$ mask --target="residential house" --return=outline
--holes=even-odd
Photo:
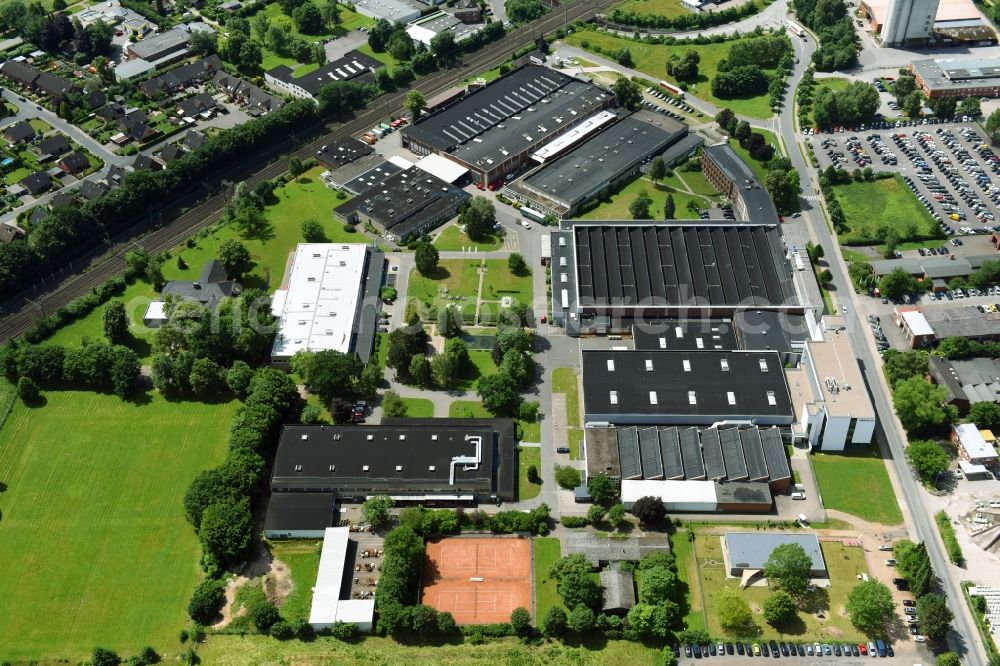
[[[283,100],[269,94],[258,87],[238,77],[232,76],[224,71],[218,71],[211,81],[214,87],[225,94],[230,101],[239,105],[251,116],[259,116],[278,109],[284,104]]]
[[[176,108],[178,115],[184,118],[195,118],[203,114],[211,115],[211,112],[215,110],[217,106],[216,102],[210,94],[203,92],[194,95],[179,102]]]
[[[163,164],[159,161],[146,155],[138,154],[132,165],[134,171],[159,171],[163,169]]]
[[[81,151],[75,151],[59,159],[57,163],[58,166],[63,172],[71,174],[78,174],[86,170],[90,167],[90,162],[85,153]]]
[[[35,68],[18,61],[12,60],[8,60],[0,64],[0,75],[12,83],[26,89],[33,89],[33,85],[40,72]]]
[[[29,175],[22,179],[19,183],[27,192],[34,196],[36,196],[50,189],[52,184],[50,176],[45,171],[40,171]]]
[[[157,133],[148,123],[148,118],[144,111],[140,109],[135,109],[128,112],[118,120],[118,124],[125,136],[126,140],[133,140],[138,142],[142,142],[147,140]]]
[[[27,141],[33,140],[36,135],[35,129],[26,121],[20,121],[6,127],[3,131],[3,137],[12,145]]]
[[[166,145],[162,148],[159,154],[159,158],[167,165],[174,161],[185,154],[185,152],[180,143],[174,142]]]
[[[58,104],[74,88],[74,84],[70,81],[61,77],[45,72],[40,72],[34,83],[34,88],[37,92],[45,95]]]
[[[185,136],[182,142],[184,146],[187,150],[195,150],[202,147],[204,145],[206,138],[204,134],[197,130],[189,130]]]
[[[140,84],[140,88],[147,97],[153,98],[161,94],[168,95],[180,92],[189,87],[211,79],[215,73],[224,69],[223,64],[219,56],[213,54],[195,62],[175,68],[145,81]]]
[[[102,90],[95,90],[84,95],[84,101],[88,108],[93,110],[103,107],[107,102],[107,96]]]
[[[11,243],[16,239],[26,235],[23,229],[22,229],[12,222],[0,223],[0,242],[7,244]]]
[[[63,191],[58,192],[50,199],[48,204],[50,210],[54,210],[57,208],[70,206],[73,207],[77,206],[79,202],[74,193],[63,190]]]
[[[125,115],[125,107],[121,104],[117,102],[111,102],[96,111],[96,115],[106,121],[113,121],[118,119]]]
[[[35,145],[33,149],[39,157],[39,161],[44,161],[65,154],[71,150],[71,146],[67,138],[61,134],[56,134],[43,139]]]
[[[125,169],[116,165],[110,167],[104,182],[109,188],[113,188],[122,184],[127,174]]]
[[[241,290],[239,283],[229,280],[225,270],[218,260],[209,260],[204,266],[197,281],[171,281],[166,283],[161,291],[161,300],[150,303],[143,317],[144,325],[157,328],[168,320],[165,299],[170,297],[178,301],[197,302],[207,306],[212,312],[222,299],[239,294]]]
[[[99,181],[97,182],[86,180],[84,180],[79,190],[79,193],[85,200],[90,201],[97,199],[108,191],[107,185]]]

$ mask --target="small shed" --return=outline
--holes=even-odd
[[[148,328],[157,328],[167,321],[168,317],[165,310],[165,303],[162,301],[153,301],[149,303],[143,317],[143,324]]]

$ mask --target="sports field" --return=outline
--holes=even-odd
[[[506,538],[459,538],[444,539],[427,543],[421,595],[421,602],[438,610],[451,612],[458,624],[483,624],[509,621],[511,613],[517,607],[531,609],[532,543],[529,539]]]
[[[46,391],[46,406],[28,409],[18,402],[0,431],[0,509],[0,561],[5,564],[0,589],[0,659],[16,662],[69,660],[72,664],[87,658],[96,644],[132,655],[145,644],[172,655],[179,651],[178,632],[187,623],[186,606],[191,591],[200,577],[198,540],[183,516],[182,497],[197,472],[220,463],[225,453],[226,433],[237,403],[215,404],[169,402],[152,393],[145,404],[126,403],[113,396],[73,391]]]

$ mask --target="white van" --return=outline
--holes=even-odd
[[[806,497],[805,493],[801,492],[793,492],[790,497],[794,500],[804,500],[807,498]]]

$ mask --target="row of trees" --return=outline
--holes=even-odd
[[[836,91],[830,88],[821,86],[816,93],[813,103],[813,117],[817,127],[828,128],[837,125],[853,125],[870,122],[878,110],[880,102],[878,90],[868,82],[855,81],[842,90]]]
[[[820,71],[832,71],[851,68],[857,64],[857,54],[856,37],[849,13],[843,0],[793,0],[792,7],[800,21],[817,35],[819,45],[813,56],[814,67]]]
[[[957,420],[959,414],[954,406],[945,404],[946,391],[944,387],[932,384],[924,378],[928,368],[927,352],[919,350],[906,351],[886,350],[883,356],[886,377],[893,390],[893,400],[896,413],[909,435],[934,434]],[[924,470],[928,479],[940,465],[940,456],[930,453],[930,447],[917,446],[916,453],[910,454],[918,457],[909,461],[916,471]]]
[[[766,0],[756,0],[737,6],[718,11],[698,12],[687,12],[674,16],[668,16],[661,14],[638,12],[621,9],[613,9],[607,18],[611,23],[639,28],[667,30],[675,30],[681,32],[706,28],[737,21],[757,13],[767,4]]]
[[[329,406],[336,423],[345,423],[350,420],[351,409],[357,400],[370,400],[374,398],[378,387],[382,379],[380,368],[374,358],[365,365],[355,353],[344,353],[334,350],[315,351],[299,351],[292,357],[291,364],[293,372],[300,376],[309,392],[319,396],[324,403]]]
[[[60,345],[34,345],[27,343],[9,342],[0,349],[0,366],[4,375],[9,381],[18,385],[19,395],[29,403],[39,399],[39,387],[81,386],[101,390],[109,390],[124,400],[128,396],[140,371],[139,359],[135,352],[126,346],[109,344],[102,341],[85,341],[81,347],[64,347]]]
[[[786,35],[765,35],[759,32],[754,37],[733,42],[725,58],[719,62],[716,73],[711,82],[712,95],[723,99],[758,95],[770,89],[773,80],[763,69],[790,70],[792,62],[790,57],[791,45]],[[783,77],[778,81],[782,90],[774,89],[774,97],[779,98],[783,93]],[[780,72],[775,74],[774,78],[782,77]]]
[[[932,591],[937,578],[928,557],[925,544],[902,540],[894,546],[893,554],[897,562],[896,568],[899,573],[908,583],[913,594],[917,600],[917,619],[920,632],[932,640],[937,641],[944,640],[954,616],[948,607],[945,596]]]

